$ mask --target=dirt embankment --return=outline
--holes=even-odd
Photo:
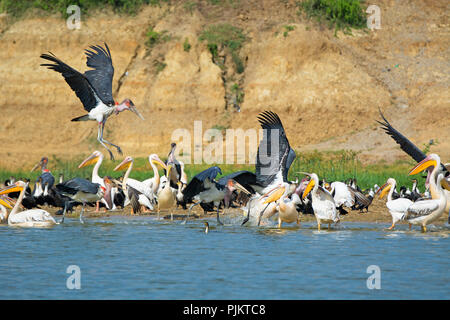
[[[373,162],[385,157],[388,162],[406,157],[375,123],[380,107],[393,125],[420,146],[432,139],[439,142],[430,150],[439,153],[444,160],[450,159],[450,64],[448,1],[409,1],[402,5],[395,1],[379,1],[382,29],[372,32],[354,32],[352,37],[339,34],[338,38],[329,30],[298,16],[294,1],[242,1],[235,5],[212,5],[205,1],[188,10],[184,0],[170,6],[144,7],[136,17],[113,15],[109,12],[99,12],[83,20],[81,30],[68,30],[65,21],[58,16],[45,16],[34,13],[16,22],[4,15],[0,19],[0,107],[2,114],[0,137],[3,147],[0,168],[12,169],[33,163],[43,155],[67,159],[79,154],[87,154],[100,147],[96,142],[96,126],[93,122],[71,123],[69,119],[85,114],[81,104],[59,74],[39,66],[41,53],[50,51],[79,71],[86,70],[83,50],[90,45],[107,42],[111,50],[115,71],[113,90],[117,101],[130,97],[145,117],[144,122],[128,111],[113,117],[108,121],[105,137],[121,146],[127,155],[146,156],[151,153],[167,154],[173,131],[178,128],[192,129],[194,120],[203,120],[203,130],[213,127],[230,128],[258,128],[256,115],[267,108],[279,113],[293,147],[300,151],[313,150],[352,149],[360,151],[362,161]],[[248,38],[240,52],[244,67],[244,74],[228,73],[225,84],[222,70],[214,61],[205,43],[198,40],[199,35],[208,25],[226,23],[243,29]],[[239,114],[232,108],[225,109],[229,85],[236,80],[245,96]],[[170,35],[169,39],[150,48],[146,46],[146,32],[150,26],[156,31]],[[282,35],[286,24],[295,27],[286,36]],[[188,51],[183,47],[186,37],[192,48]]]

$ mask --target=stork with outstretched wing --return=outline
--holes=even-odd
[[[144,119],[130,99],[123,100],[121,104],[116,103],[113,98],[112,89],[112,83],[114,72],[110,50],[105,42],[105,49],[99,45],[90,47],[91,50],[86,49],[87,62],[87,66],[93,69],[87,71],[83,74],[74,69],[56,57],[53,53],[43,54],[40,57],[51,62],[40,64],[61,74],[80,100],[88,114],[72,119],[72,121],[86,121],[90,120],[97,121],[98,125],[98,135],[97,139],[108,151],[112,160],[115,160],[111,150],[105,145],[107,144],[116,148],[121,155],[122,151],[120,147],[103,139],[103,133],[105,124],[109,116],[114,113],[117,114],[125,110],[129,110],[135,113],[142,119]]]
[[[267,194],[289,182],[287,178],[289,169],[296,157],[295,151],[291,148],[281,121],[278,115],[271,111],[265,111],[259,114],[258,119],[263,130],[263,137],[258,147],[255,169],[256,180],[254,190],[260,194]],[[267,204],[262,211],[256,209],[261,207],[262,198],[255,196],[248,204],[247,215],[242,224],[247,223],[252,215],[257,216],[258,226],[264,213],[271,203]]]
[[[379,109],[380,114],[384,121],[385,122],[376,121],[382,125],[382,129],[396,141],[400,146],[402,150],[412,157],[415,161],[419,163],[428,157],[423,152],[409,140],[398,131],[390,125],[390,124]],[[437,177],[441,172],[444,177],[441,181],[442,186],[447,199],[447,202],[445,210],[449,215],[448,220],[450,224],[450,174],[449,172],[450,164],[446,164],[440,163],[437,168],[436,175]],[[427,169],[427,176],[426,185],[430,187],[430,192],[433,199],[439,199],[440,195],[436,188],[434,188],[430,185],[431,179],[431,175],[433,171],[434,167],[430,165]]]

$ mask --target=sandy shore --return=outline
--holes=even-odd
[[[377,199],[374,200],[370,207],[368,212],[351,211],[350,209],[348,214],[341,216],[341,223],[350,222],[364,222],[388,224],[392,223],[392,219],[390,214],[385,205],[385,201]],[[123,210],[105,212],[104,208],[100,208],[100,212],[95,212],[95,209],[87,206],[84,215],[85,218],[93,218],[115,216],[132,216],[130,207],[127,207]],[[190,219],[202,219],[215,217],[215,213],[211,212],[205,215],[202,209],[197,206],[191,211]],[[188,211],[178,208],[173,210],[173,215],[175,220],[180,220],[185,219]],[[444,214],[432,224],[441,225],[446,223],[448,219],[448,214]],[[73,213],[68,213],[65,217],[74,218],[78,217],[81,210],[81,206],[79,206],[74,209]],[[303,222],[316,222],[314,215],[302,215],[300,219]],[[243,210],[233,208],[226,210],[225,214],[241,214],[244,216]],[[49,207],[42,207],[53,215],[58,210],[57,208]],[[170,213],[165,212],[161,212],[160,217],[164,219],[170,219]],[[144,213],[142,213],[138,216],[156,216],[157,212]],[[405,222],[399,222],[399,224],[405,224]]]

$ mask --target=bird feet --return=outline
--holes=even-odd
[[[108,149],[108,150],[110,157],[110,158],[113,162],[115,159],[112,152]]]

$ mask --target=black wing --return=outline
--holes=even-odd
[[[47,184],[48,186],[48,190],[49,190],[53,187],[55,180],[54,176],[49,172],[44,172],[39,176],[37,180],[41,179],[41,182],[44,189]]]
[[[383,126],[382,129],[386,131],[386,133],[392,137],[400,146],[402,150],[413,158],[416,162],[420,162],[426,158],[426,154],[424,153],[415,145],[398,131],[390,125],[390,124],[381,112],[381,110],[379,110],[381,116],[385,122],[376,121]],[[441,162],[441,167],[444,172],[448,171],[445,166]]]
[[[192,178],[192,179],[188,184],[183,192],[185,202],[187,203],[191,202],[193,197],[201,192],[205,190],[203,182],[208,178],[211,182],[215,179],[218,174],[222,174],[221,170],[218,166],[213,166],[201,172]]]
[[[233,179],[234,180],[240,184],[250,192],[255,193],[254,187],[259,186],[257,182],[256,176],[253,172],[243,170],[243,171],[234,172],[234,173],[227,175],[223,177],[218,180],[218,184],[222,186],[223,187],[225,187],[229,179]]]
[[[45,66],[57,72],[61,73],[65,80],[76,94],[81,101],[83,105],[85,110],[89,112],[92,109],[97,105],[97,100],[95,96],[94,90],[91,86],[87,78],[82,74],[76,70],[66,64],[60,60],[54,55],[50,51],[50,54],[43,54],[40,56],[42,59],[49,60],[55,64],[41,64],[41,66]]]
[[[426,158],[426,154],[425,154],[415,145],[398,131],[394,128],[389,123],[380,110],[379,109],[380,114],[384,121],[385,122],[376,121],[382,125],[382,129],[396,141],[396,143],[400,145],[401,149],[413,158],[417,162],[419,162]]]
[[[93,70],[89,70],[84,73],[85,76],[89,81],[96,93],[103,103],[109,106],[113,106],[115,104],[112,93],[112,83],[114,72],[110,51],[106,43],[104,48],[99,45],[95,46],[90,46],[91,50],[86,49],[87,63],[86,61],[87,66],[93,68]]]
[[[73,179],[60,183],[56,185],[56,190],[64,195],[74,195],[79,191],[86,193],[96,194],[97,193],[100,186],[98,183],[93,183],[85,179],[79,178],[73,178]]]
[[[273,180],[279,171],[282,170],[283,180],[287,182],[287,176],[290,166],[295,158],[295,151],[290,146],[284,129],[280,119],[276,113],[270,111],[266,111],[257,116],[261,126],[264,130],[263,137],[258,148],[255,170],[258,183],[264,186],[269,185]],[[278,148],[272,143],[278,143]]]

